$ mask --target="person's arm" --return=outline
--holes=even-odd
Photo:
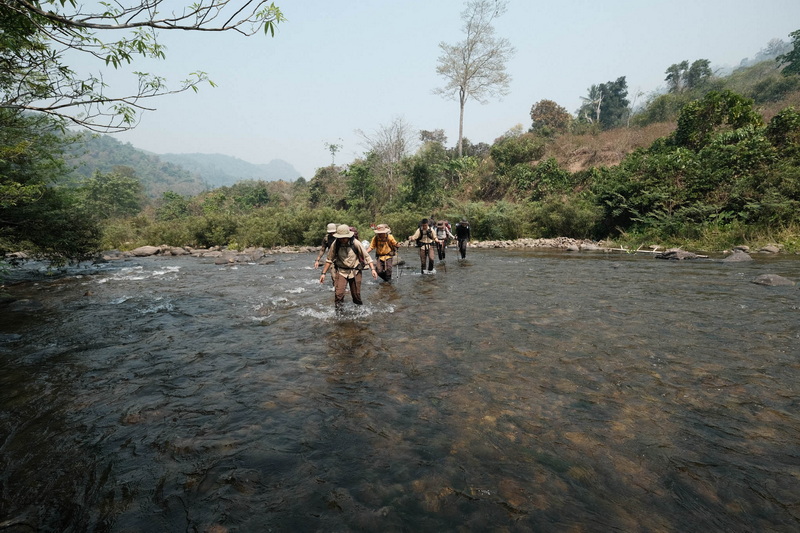
[[[368,253],[364,252],[364,258],[367,264],[371,270],[372,276],[375,279],[377,279],[377,273],[375,265],[371,257]],[[360,243],[357,243],[356,247],[360,247],[363,252],[363,248]]]
[[[333,256],[334,246],[331,246],[329,250],[328,255],[324,264],[320,278],[320,283],[323,283],[327,272],[333,267]]]
[[[319,263],[323,256],[324,256],[326,248],[325,249],[324,242],[320,249],[319,253],[315,260],[314,265],[315,269],[319,267]]]

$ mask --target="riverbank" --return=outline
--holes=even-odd
[[[128,251],[107,251],[103,253],[103,260],[111,261],[131,257],[143,257],[155,255],[168,256],[191,256],[212,259],[218,264],[247,262],[270,262],[268,256],[278,254],[314,253],[319,251],[319,246],[283,246],[270,248],[254,247],[239,250],[222,247],[201,248],[162,246],[144,246]],[[629,249],[604,241],[559,237],[557,238],[525,238],[510,240],[470,241],[469,247],[479,249],[555,249],[571,252],[644,253],[662,255],[679,249],[653,245],[646,248]],[[773,254],[783,253],[778,245],[768,245],[752,251],[748,246],[742,245],[730,250],[716,252],[725,255],[735,252]],[[401,250],[413,248],[409,243],[402,243]]]
[[[133,257],[166,256],[189,256],[210,259],[218,264],[239,263],[262,263],[267,264],[272,261],[269,256],[280,254],[314,253],[319,251],[319,246],[281,246],[269,248],[259,247],[251,247],[240,250],[217,246],[207,248],[183,247],[162,245],[158,246],[143,246],[128,251],[108,250],[101,253],[97,260],[102,262],[121,260]],[[635,248],[627,248],[604,241],[558,237],[556,238],[525,238],[510,240],[471,241],[468,247],[478,249],[551,249],[572,252],[639,253],[657,256],[673,255],[663,258],[684,259],[705,256],[685,251],[679,248],[670,248],[657,245]],[[737,252],[768,254],[780,254],[785,252],[779,245],[769,245],[753,250],[748,246],[742,245],[729,250],[714,251],[710,253],[727,255]],[[6,255],[8,260],[28,260],[27,254],[20,252]],[[401,250],[414,247],[405,241],[401,246]],[[676,251],[684,252],[680,257],[673,256]]]

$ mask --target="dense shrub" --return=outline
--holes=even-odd
[[[559,236],[583,239],[596,237],[598,228],[602,217],[602,209],[595,203],[594,199],[579,195],[565,196],[550,196],[543,200],[532,205],[530,222],[536,236],[551,238]]]

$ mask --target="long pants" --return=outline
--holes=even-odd
[[[434,264],[434,252],[432,244],[423,244],[419,249],[419,253],[421,264],[421,270],[426,270],[426,261],[427,263],[427,270],[433,270]]]
[[[378,276],[385,281],[390,281],[392,276],[393,264],[393,258],[389,256],[386,260],[382,260],[378,258],[376,266],[376,271]]]
[[[440,261],[445,259],[446,253],[446,245],[445,241],[441,241],[443,242],[437,244],[438,259],[440,260]]]
[[[361,305],[363,304],[360,293],[362,274],[360,270],[351,278],[347,278],[343,275],[340,274],[336,275],[334,283],[335,293],[335,308],[340,309],[343,307],[345,294],[347,287],[349,286],[353,302],[357,305]]]
[[[466,256],[467,244],[467,239],[458,239],[458,247],[460,254],[460,255],[463,260]]]

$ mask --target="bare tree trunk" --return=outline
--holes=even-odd
[[[460,116],[459,121],[458,144],[458,156],[459,158],[463,156],[463,124],[465,103],[466,99],[465,92],[462,88],[460,91]]]

